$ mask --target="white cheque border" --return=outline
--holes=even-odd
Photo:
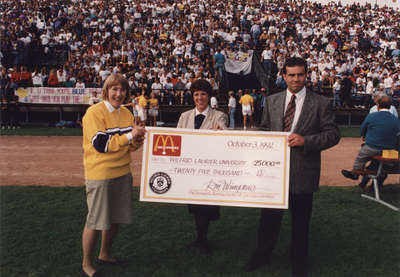
[[[247,200],[243,201],[239,200],[210,199],[204,198],[174,197],[161,195],[157,196],[148,194],[149,186],[148,182],[150,169],[149,169],[150,159],[152,155],[151,136],[158,134],[165,135],[183,135],[187,134],[192,135],[216,136],[255,137],[271,137],[280,138],[284,141],[284,145],[287,145],[288,141],[287,142],[288,133],[284,132],[247,131],[232,131],[230,130],[218,131],[195,129],[163,128],[159,127],[146,127],[146,138],[143,148],[140,193],[140,201],[185,204],[192,204],[215,205],[230,206],[249,207],[272,208],[288,209],[289,185],[290,149],[289,147],[283,147],[284,154],[283,155],[283,166],[282,195],[281,201],[267,202],[269,201],[251,201]]]

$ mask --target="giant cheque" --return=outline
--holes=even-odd
[[[236,206],[249,207],[288,208],[290,152],[287,141],[287,133],[283,132],[237,131],[221,131],[150,127],[146,128],[147,132],[143,148],[140,201],[192,204]]]

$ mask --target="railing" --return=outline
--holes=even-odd
[[[31,123],[54,123],[62,120],[71,121],[81,120],[89,105],[83,104],[41,104],[19,103],[18,106],[18,117],[20,122],[28,124]],[[336,116],[336,123],[343,126],[359,126],[368,114],[368,109],[346,108],[340,108],[335,110]],[[167,126],[175,126],[181,113],[190,109],[193,108],[193,105],[160,105],[158,120],[162,122]],[[237,115],[237,123],[240,124],[241,114],[241,107],[239,105],[236,111]],[[227,105],[220,105],[218,109],[227,113],[228,109]]]
[[[85,104],[42,104],[22,103],[18,103],[17,116],[20,122],[28,124],[31,123],[54,123],[62,120],[69,121],[80,121],[84,115],[89,105]],[[176,124],[181,113],[192,108],[192,105],[160,105],[159,120],[170,126]]]

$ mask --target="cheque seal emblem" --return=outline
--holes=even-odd
[[[171,185],[171,179],[169,175],[163,172],[157,172],[152,175],[149,181],[149,184],[151,189],[154,193],[161,194],[165,193],[170,189]]]

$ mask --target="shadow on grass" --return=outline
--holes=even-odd
[[[59,128],[51,127],[35,126],[27,125],[20,129],[0,129],[0,136],[82,136],[82,128]],[[340,127],[342,137],[360,137],[360,133],[359,128],[355,127]]]
[[[278,244],[273,254],[271,264],[253,273],[244,273],[241,269],[254,249],[259,217],[259,209],[247,208],[221,207],[221,220],[211,223],[209,236],[213,250],[213,256],[204,256],[186,249],[186,245],[195,238],[193,218],[188,214],[186,205],[138,202],[139,189],[135,188],[133,206],[133,224],[122,227],[114,245],[116,256],[127,258],[131,262],[123,267],[105,267],[101,268],[108,276],[175,277],[221,277],[264,276],[281,277],[290,276],[290,266],[288,252],[290,244],[290,217],[288,212],[285,213]],[[0,187],[1,211],[0,228],[0,276],[75,276],[79,273],[81,260],[81,234],[86,214],[85,194],[84,188],[10,187]],[[359,277],[399,277],[400,214],[374,202],[361,198],[359,188],[337,188],[323,187],[315,194],[310,235],[310,276],[321,277],[340,276]],[[388,185],[382,191],[382,198],[397,206],[400,206],[400,185]]]

